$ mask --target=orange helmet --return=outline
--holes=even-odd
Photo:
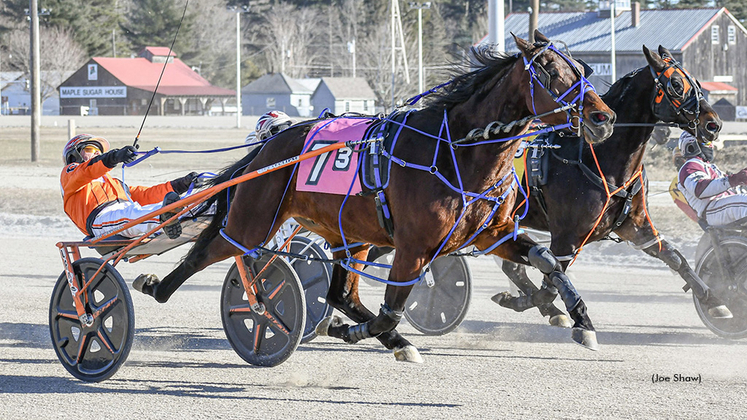
[[[81,134],[74,137],[68,141],[63,150],[63,160],[66,165],[76,162],[81,163],[83,158],[79,152],[87,145],[93,145],[99,148],[102,154],[107,152],[110,147],[109,142],[105,139],[101,137],[95,137],[89,134]]]

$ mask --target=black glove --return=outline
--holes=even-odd
[[[190,185],[194,182],[197,189],[201,184],[199,181],[199,174],[196,172],[192,172],[185,176],[171,181],[172,188],[176,193],[181,194],[185,193],[189,189]]]
[[[129,163],[137,159],[137,149],[132,146],[126,146],[121,149],[113,149],[100,157],[105,166],[110,168],[114,168],[118,163]]]

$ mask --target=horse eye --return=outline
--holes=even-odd
[[[680,80],[672,80],[671,84],[672,84],[673,93],[677,95],[677,96],[681,96],[684,92],[684,90],[683,85]]]

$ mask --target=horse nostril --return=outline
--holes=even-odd
[[[715,122],[710,122],[706,124],[706,128],[708,131],[713,133],[719,131],[720,127],[718,126],[720,125]]]
[[[599,125],[608,123],[611,119],[611,117],[608,113],[602,112],[596,112],[592,114],[591,118],[594,123]]]

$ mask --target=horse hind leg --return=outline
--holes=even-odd
[[[710,316],[714,318],[727,319],[734,317],[731,312],[720,299],[713,295],[709,286],[703,282],[700,278],[688,264],[685,257],[675,248],[665,240],[661,240],[661,249],[658,243],[643,249],[644,252],[665,262],[671,269],[675,271],[682,277],[686,284],[682,289],[686,291],[692,289],[693,293],[708,311]]]
[[[570,321],[563,311],[555,306],[553,302],[547,303],[542,303],[548,299],[542,296],[543,293],[548,293],[547,289],[540,291],[527,275],[525,266],[506,260],[502,260],[502,270],[507,276],[519,289],[524,295],[515,297],[508,292],[503,292],[495,295],[490,299],[499,305],[515,310],[513,311],[521,312],[532,307],[536,306],[544,318],[549,316],[549,321],[550,325],[564,328],[571,328]],[[553,293],[552,297],[554,301],[555,296]]]
[[[358,293],[359,275],[353,272],[347,271],[337,264],[333,270],[333,276],[327,296],[327,302],[333,307],[341,311],[358,325],[351,327],[343,323],[339,316],[333,315],[321,321],[317,326],[316,330],[318,335],[326,335],[342,339],[348,343],[355,343],[366,338],[375,337],[388,349],[394,351],[396,359],[402,361],[423,362],[421,358],[410,342],[403,337],[394,329],[373,335],[367,330],[369,323],[377,317],[361,303]],[[367,251],[364,249],[353,254],[354,259],[365,260]],[[391,316],[399,320],[401,313],[387,312]],[[362,264],[354,264],[354,268],[358,269],[362,268]],[[383,307],[381,311],[387,311]]]
[[[195,252],[190,252],[184,260],[162,280],[159,280],[157,276],[153,274],[142,274],[137,277],[133,283],[133,288],[143,293],[154,297],[160,303],[166,303],[172,294],[189,278],[206,267],[216,262],[240,253],[238,249],[224,240],[220,237],[216,237],[204,248],[197,249]]]

